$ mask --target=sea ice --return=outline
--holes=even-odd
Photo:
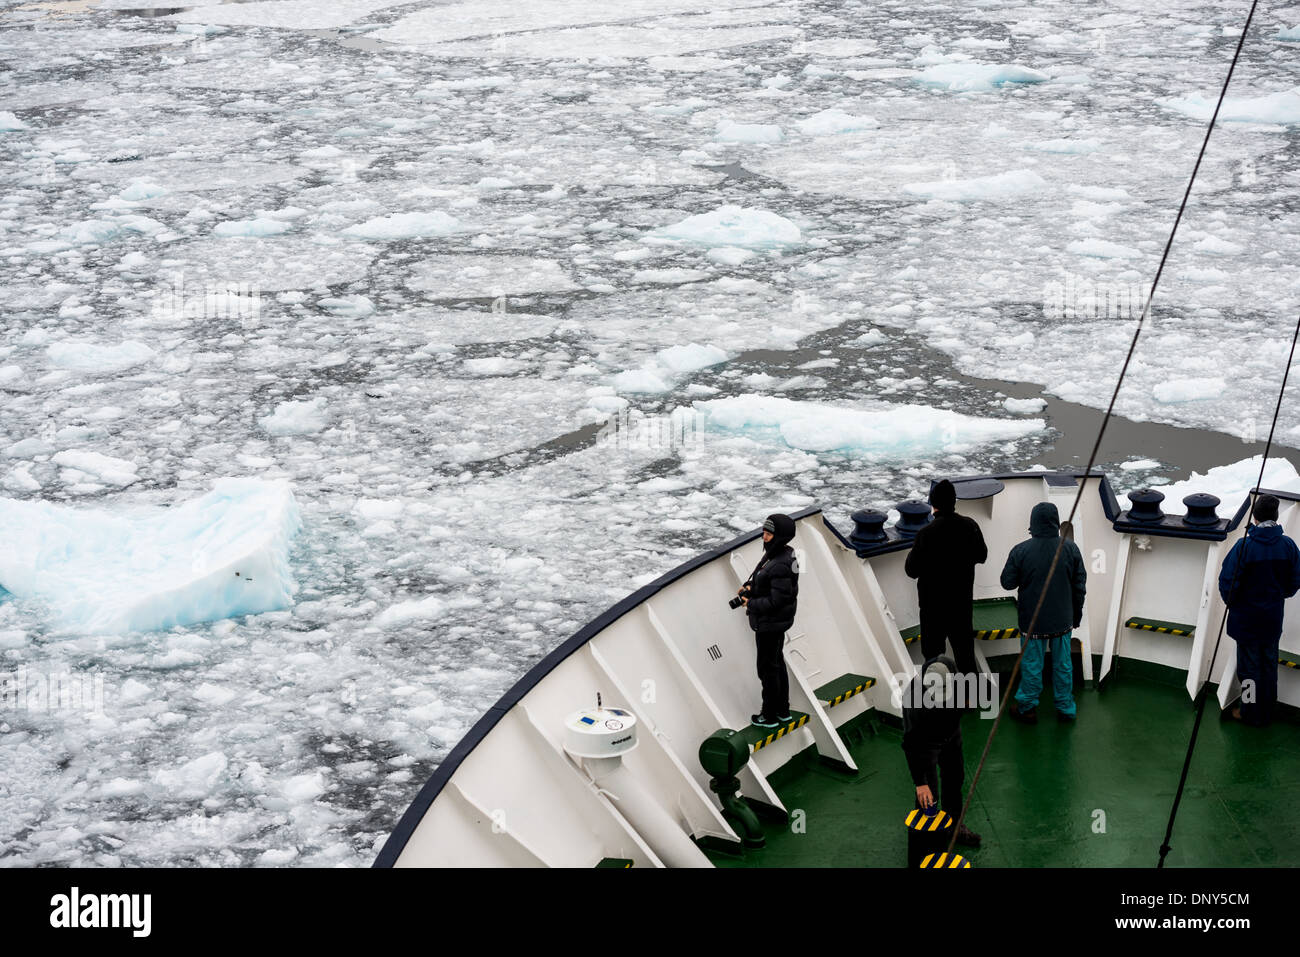
[[[265,431],[273,435],[281,436],[313,434],[322,431],[330,421],[325,398],[318,397],[309,400],[301,401],[287,401],[278,404],[273,413],[261,419],[260,424]]]
[[[104,509],[76,508],[40,501],[22,501],[0,498],[0,536],[7,544],[0,556],[0,586],[18,598],[40,601],[61,626],[80,632],[107,634],[147,631],[286,608],[297,589],[289,563],[289,546],[300,525],[297,506],[287,483],[231,478],[216,480],[210,493],[169,508]]]
[[[357,239],[386,241],[447,236],[460,231],[464,228],[459,219],[440,211],[395,214],[370,220],[343,230],[342,235]]]
[[[1047,185],[1046,181],[1038,174],[1031,170],[1015,170],[974,179],[911,183],[903,186],[903,192],[938,200],[963,201],[997,200],[1017,197],[1043,190]]]
[[[871,461],[903,461],[932,458],[946,452],[959,451],[986,442],[1019,438],[1041,431],[1045,426],[1044,419],[1012,420],[982,418],[927,406],[882,404],[878,407],[854,408],[754,395],[694,402],[695,407],[707,414],[710,427],[739,432],[775,433],[790,447],[812,452],[843,451],[860,454]]]
[[[695,215],[675,224],[652,230],[643,237],[643,242],[678,242],[714,246],[729,246],[751,248],[771,248],[799,244],[802,238],[799,227],[788,219],[765,210],[725,205],[711,212]]]
[[[922,71],[916,78],[918,83],[927,86],[945,89],[955,92],[988,91],[1007,84],[1032,84],[1041,83],[1051,78],[1046,73],[1014,64],[1006,65],[975,63],[948,63],[932,66]]]

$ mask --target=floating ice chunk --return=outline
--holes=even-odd
[[[127,460],[110,457],[96,452],[77,450],[65,450],[54,455],[51,460],[54,464],[90,474],[109,484],[124,487],[137,481],[138,465]]]
[[[273,435],[302,435],[320,432],[328,425],[328,415],[326,407],[326,401],[322,396],[313,399],[302,401],[287,401],[279,403],[272,414],[262,418],[260,422],[263,429]]]
[[[170,191],[165,187],[143,179],[138,179],[133,181],[119,194],[119,198],[133,203],[155,198],[165,195]]]
[[[701,345],[693,342],[688,344],[669,347],[659,351],[655,356],[658,364],[675,373],[685,373],[695,371],[727,361],[728,353],[714,345]]]
[[[811,452],[844,451],[861,454],[872,460],[907,460],[969,449],[982,443],[1020,438],[1044,430],[1044,419],[986,419],[926,406],[902,405],[855,408],[755,395],[694,402],[695,407],[707,415],[709,427],[741,432],[775,433],[789,446]]]
[[[1157,402],[1166,403],[1194,401],[1217,398],[1222,395],[1227,386],[1226,380],[1220,377],[1206,377],[1169,380],[1159,383],[1153,387],[1152,393]]]
[[[51,363],[57,367],[81,373],[106,375],[118,373],[150,361],[155,355],[154,351],[142,342],[130,340],[111,346],[85,341],[65,340],[50,345],[47,349],[47,355]]]
[[[11,458],[29,458],[36,455],[48,454],[54,451],[54,447],[45,441],[35,437],[31,437],[19,441],[11,445],[4,450],[4,456]]]
[[[214,227],[213,232],[216,236],[227,237],[262,237],[278,235],[291,231],[292,227],[289,223],[273,218],[258,217],[250,220],[232,221],[221,223]]]
[[[1046,81],[1051,78],[1046,73],[1014,64],[1006,65],[975,63],[948,63],[932,66],[922,71],[916,78],[917,82],[925,86],[950,90],[954,92],[987,91],[1006,84],[1032,84]]]
[[[692,342],[685,345],[677,345],[659,350],[652,360],[639,369],[621,372],[613,377],[613,386],[618,392],[653,394],[667,392],[681,376],[727,361],[728,354],[720,347]]]
[[[838,109],[826,109],[796,123],[796,127],[805,135],[812,136],[830,135],[878,128],[880,124],[877,120],[869,116],[853,115]]]
[[[720,120],[717,125],[716,140],[722,142],[757,143],[770,143],[779,142],[785,138],[780,127],[776,125],[752,124],[735,123],[729,120]]]
[[[1230,517],[1236,513],[1258,481],[1260,488],[1300,492],[1300,476],[1290,461],[1284,458],[1270,457],[1262,481],[1259,481],[1262,456],[1255,456],[1238,462],[1211,468],[1203,475],[1194,471],[1187,480],[1160,485],[1160,490],[1166,497],[1159,505],[1166,514],[1186,514],[1181,499],[1194,492],[1204,492],[1218,496],[1222,500],[1218,510],[1220,517]]]
[[[169,798],[190,801],[199,800],[210,797],[227,770],[228,760],[222,752],[212,752],[188,762],[177,768],[160,770],[154,774],[154,781],[164,788]]]
[[[0,540],[7,544],[0,554],[0,586],[19,598],[43,602],[62,625],[78,632],[101,633],[146,631],[286,608],[297,589],[288,560],[290,541],[301,526],[297,507],[288,484],[245,478],[218,479],[209,494],[172,507],[119,510],[73,508],[40,501],[26,502],[0,498]]]
[[[612,377],[614,386],[620,392],[632,393],[653,394],[666,392],[671,388],[670,382],[656,372],[650,369],[638,369],[621,372]]]
[[[1014,170],[994,175],[963,180],[949,180],[906,184],[902,188],[905,193],[929,198],[953,201],[969,201],[992,200],[1021,196],[1043,190],[1047,185],[1046,181],[1038,174],[1030,170]]]
[[[469,374],[487,376],[510,375],[521,372],[528,368],[528,364],[521,360],[503,356],[490,356],[464,360],[464,367]]]
[[[22,130],[27,128],[27,124],[16,116],[13,112],[4,111],[0,111],[0,131],[15,131]]]
[[[284,797],[294,806],[313,801],[327,790],[323,772],[317,771],[311,773],[296,775],[288,779],[283,786]]]
[[[1096,152],[1102,148],[1102,142],[1094,138],[1082,139],[1059,138],[1039,141],[1026,144],[1025,149],[1045,152],[1065,154],[1086,154]]]
[[[1161,463],[1153,459],[1137,459],[1124,462],[1119,465],[1119,468],[1126,471],[1149,470],[1160,467]]]
[[[331,314],[352,318],[362,318],[370,315],[375,312],[374,302],[364,295],[356,295],[342,298],[329,298],[318,300],[317,305]]]
[[[440,211],[395,214],[370,220],[343,230],[341,235],[356,239],[388,241],[449,236],[465,228],[457,218]]]
[[[639,282],[663,284],[678,284],[697,281],[708,278],[710,274],[705,271],[679,267],[671,268],[638,270],[632,275],[633,282]]]
[[[414,268],[417,272],[405,281],[408,287],[440,299],[481,298],[544,292],[562,292],[580,288],[569,277],[559,262],[553,260],[537,259],[521,256],[446,255],[442,256],[422,256]]]
[[[1273,38],[1286,42],[1300,42],[1300,26],[1282,30],[1277,33]]]
[[[868,347],[882,344],[889,341],[888,337],[878,329],[873,328],[851,340],[850,344],[854,346],[863,347]]]
[[[1067,251],[1079,255],[1100,258],[1114,258],[1118,259],[1137,258],[1141,256],[1140,251],[1134,248],[1104,240],[1089,237],[1089,239],[1073,241],[1067,245]]]
[[[111,219],[92,219],[73,224],[60,230],[56,240],[42,240],[29,244],[35,252],[58,252],[75,246],[96,245],[111,241],[128,232],[150,235],[160,232],[166,228],[161,222],[139,215],[129,215]]]
[[[195,9],[176,14],[170,19],[210,24],[295,29],[337,29],[385,8],[400,4],[404,0],[331,0],[325,5],[316,0],[256,0],[231,6],[221,5],[200,5]]]
[[[1300,88],[1293,89],[1255,97],[1226,97],[1218,116],[1218,121],[1282,125],[1300,125]],[[1208,99],[1198,94],[1187,97],[1159,99],[1158,104],[1169,110],[1181,113],[1197,120],[1207,121],[1213,113],[1218,98]]]
[[[711,249],[706,253],[707,258],[713,261],[732,266],[737,266],[750,259],[755,255],[753,251],[736,247],[727,246]]]
[[[1003,401],[1003,407],[1010,412],[1020,414],[1040,413],[1047,405],[1046,400],[1038,397],[1020,399],[1009,397]]]
[[[1236,256],[1244,252],[1244,247],[1238,244],[1227,241],[1214,236],[1208,236],[1194,244],[1194,249],[1203,253],[1220,256]]]
[[[424,620],[438,618],[445,611],[445,602],[436,596],[430,596],[424,599],[400,602],[389,607],[375,617],[374,623],[381,627],[390,627],[414,620]]]
[[[675,224],[653,230],[644,236],[642,240],[654,242],[681,242],[705,245],[723,245],[752,248],[767,248],[793,245],[801,242],[802,235],[798,227],[788,219],[767,211],[725,204],[712,212],[695,215]]]

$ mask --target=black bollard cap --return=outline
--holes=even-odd
[[[1196,527],[1203,527],[1217,525],[1220,520],[1216,510],[1221,500],[1216,496],[1206,493],[1193,493],[1183,498],[1183,503],[1186,508],[1186,514],[1182,520],[1185,525]]]
[[[1150,488],[1129,493],[1131,507],[1128,512],[1128,520],[1133,522],[1156,523],[1162,522],[1164,515],[1159,505],[1166,497],[1160,492]]]
[[[849,538],[850,544],[857,548],[865,548],[888,541],[888,537],[884,529],[884,524],[887,519],[886,514],[875,510],[860,510],[853,513],[851,517],[855,527]]]
[[[894,530],[902,537],[911,538],[931,520],[932,514],[931,506],[925,502],[910,500],[895,506],[900,514],[900,518]]]

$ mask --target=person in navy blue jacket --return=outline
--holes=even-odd
[[[1260,726],[1269,723],[1277,696],[1278,652],[1283,623],[1283,603],[1300,589],[1300,550],[1292,539],[1283,534],[1278,524],[1279,504],[1277,497],[1265,494],[1258,497],[1253,514],[1257,521],[1233,547],[1224,562],[1219,577],[1219,591],[1228,609],[1227,632],[1236,642],[1238,677],[1242,685],[1241,705],[1233,710],[1231,716],[1249,725]]]

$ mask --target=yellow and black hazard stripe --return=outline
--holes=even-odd
[[[926,815],[921,809],[914,809],[905,817],[905,823],[908,829],[918,831],[928,831],[932,832],[949,829],[952,825],[952,819],[950,815],[941,810],[932,815]]]
[[[949,869],[970,868],[972,863],[959,854],[946,852],[936,854],[932,853],[923,859],[920,866],[924,869]]]
[[[1194,628],[1185,627],[1169,623],[1163,623],[1136,618],[1131,618],[1125,623],[1126,627],[1138,630],[1150,631],[1177,636],[1184,636],[1191,637],[1194,633]]]
[[[808,715],[802,715],[787,725],[773,731],[765,737],[755,742],[752,747],[753,752],[759,750],[800,727],[808,721]]]
[[[983,640],[994,640],[1018,637],[1020,633],[1017,627],[1008,628],[977,630],[975,633],[975,638]]]
[[[1296,669],[1300,669],[1300,661],[1294,660],[1287,658],[1279,658],[1279,664],[1283,665],[1289,668]]]
[[[875,684],[875,679],[869,678],[865,681],[825,702],[825,708],[832,708],[871,687]]]

